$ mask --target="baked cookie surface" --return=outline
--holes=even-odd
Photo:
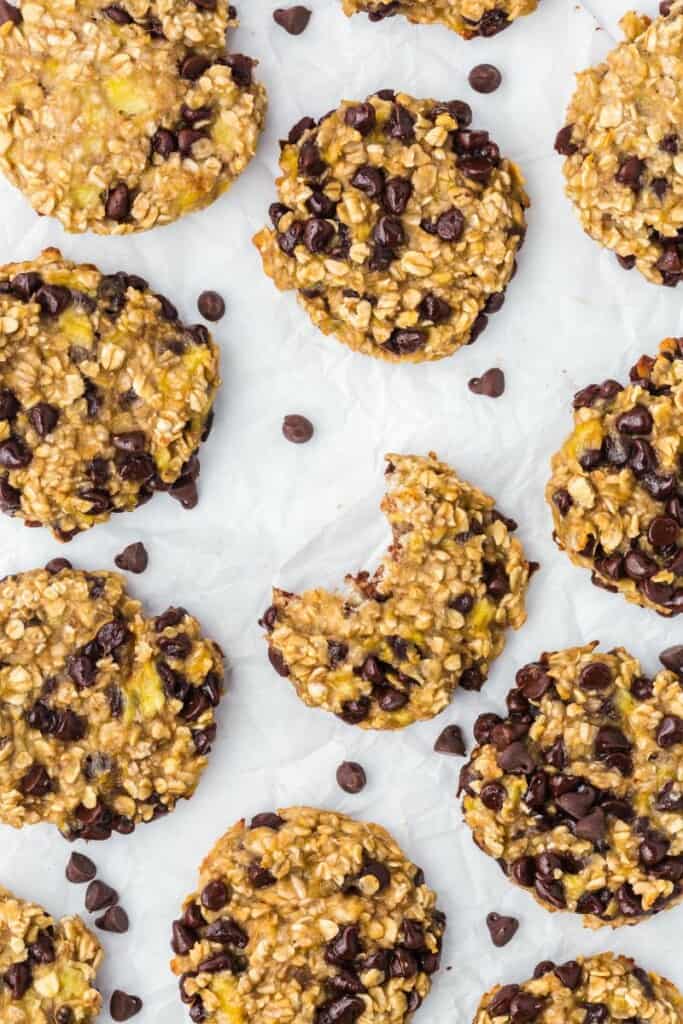
[[[304,117],[292,130],[279,158],[283,174],[277,181],[278,201],[269,207],[273,228],[265,228],[254,237],[266,273],[281,290],[294,290],[315,325],[353,349],[385,360],[414,362],[439,359],[476,340],[488,323],[488,315],[500,310],[525,231],[525,209],[529,204],[517,165],[504,158],[487,132],[471,130],[471,109],[463,102],[438,103],[383,89],[362,103],[346,101],[319,121]]]
[[[214,397],[219,384],[219,352],[205,326],[184,327],[173,304],[151,292],[142,277],[124,274],[103,275],[96,267],[66,262],[57,249],[47,249],[35,260],[0,267],[0,509],[33,525],[47,525],[61,541],[108,518],[112,512],[130,510],[150,498],[156,490],[167,490],[187,507],[196,505],[197,449],[210,428]]]
[[[560,1022],[578,1021],[613,1024],[648,1020],[648,1024],[678,1024],[683,1015],[683,997],[671,982],[657,974],[643,969],[630,958],[605,953],[590,957],[579,957],[558,966],[549,961],[539,964],[533,978],[521,984],[509,984],[495,987],[483,997],[472,1024],[512,1024],[517,1021],[533,1024],[556,1024]]]
[[[342,0],[344,12],[348,15],[367,13],[371,21],[379,21],[398,14],[404,15],[409,21],[417,23],[440,23],[457,32],[466,39],[477,37],[491,37],[508,28],[516,18],[532,13],[536,8],[539,0]]]
[[[40,215],[56,216],[67,231],[124,234],[168,223],[213,201],[232,184],[253,156],[265,115],[266,95],[253,78],[253,60],[240,54],[226,54],[225,32],[236,24],[234,9],[224,0],[124,0],[119,4],[107,4],[101,0],[41,0],[6,9],[0,32],[0,168]]]
[[[140,603],[127,595],[122,576],[107,572],[82,572],[69,569],[36,570],[5,578],[0,584],[0,821],[15,827],[49,821],[68,838],[107,839],[113,830],[128,835],[137,823],[150,821],[173,809],[177,800],[191,796],[207,763],[207,755],[216,732],[215,711],[222,693],[222,655],[217,645],[201,636],[199,623],[182,608],[172,607],[156,618],[144,618]]]
[[[88,1024],[98,1018],[103,1000],[94,985],[96,973],[104,955],[98,941],[77,916],[55,920],[38,905],[17,898],[5,888],[0,887],[0,976],[3,980],[0,990],[0,1019],[7,1024]]]
[[[173,972],[180,977],[181,996],[193,1020],[216,1024],[228,1020],[260,1024],[269,1016],[283,1024],[351,1024],[360,1018],[370,1024],[401,1024],[408,1021],[430,991],[431,977],[439,968],[441,942],[446,918],[436,907],[436,894],[425,885],[423,872],[409,861],[384,828],[339,814],[305,807],[295,807],[256,816],[248,826],[241,820],[220,839],[201,866],[198,889],[184,901],[182,917],[173,924]]]
[[[680,495],[682,472],[679,452],[683,435],[683,341],[671,338],[662,342],[657,359],[645,355],[633,366],[630,383],[624,387],[613,379],[583,388],[574,398],[574,431],[552,459],[552,475],[545,492],[552,511],[556,544],[568,554],[573,563],[592,570],[594,584],[621,594],[628,600],[670,616],[683,611],[683,506]]]
[[[565,127],[558,134],[554,148],[566,158],[564,166],[567,193],[585,231],[601,245],[615,252],[625,270],[635,266],[650,282],[675,286],[683,276],[683,204],[679,201],[683,190],[683,162],[678,150],[683,147],[683,2],[670,3],[670,14],[653,19],[630,12],[620,22],[627,38],[613,49],[604,62],[578,74],[576,90],[568,108]]]
[[[582,915],[587,927],[631,925],[680,901],[683,888],[683,695],[683,647],[667,649],[660,657],[666,667],[653,678],[645,677],[637,660],[621,648],[604,653],[593,644],[548,654],[519,670],[507,699],[508,715],[482,714],[475,724],[476,748],[460,776],[464,818],[478,847],[498,862],[511,881],[528,889],[545,909],[571,911]]]
[[[375,574],[364,572],[345,578],[350,591],[344,595],[317,589],[297,595],[275,588],[272,604],[263,617],[271,664],[279,674],[289,678],[304,703],[333,712],[345,721],[365,728],[392,729],[435,716],[447,705],[456,686],[479,691],[486,678],[491,663],[503,649],[506,628],[519,628],[526,619],[524,601],[530,570],[520,543],[510,535],[516,524],[496,511],[493,499],[458,478],[455,472],[433,456],[389,455],[386,476],[388,489],[381,506],[392,529],[393,541]]]

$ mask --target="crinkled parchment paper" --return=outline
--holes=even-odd
[[[570,429],[570,397],[579,386],[608,377],[625,378],[631,364],[668,334],[681,334],[681,291],[658,289],[633,272],[629,275],[582,233],[562,192],[560,159],[551,150],[577,70],[602,56],[616,37],[622,0],[542,0],[539,11],[496,38],[467,43],[440,27],[414,27],[399,17],[374,26],[364,18],[344,19],[338,0],[309,0],[315,12],[304,35],[291,38],[271,20],[275,0],[242,0],[235,49],[257,57],[271,97],[268,128],[255,161],[231,192],[212,207],[177,224],[124,240],[65,235],[55,222],[36,218],[19,194],[0,182],[0,259],[28,259],[47,243],[60,246],[67,257],[140,274],[177,302],[186,320],[196,320],[196,296],[207,287],[223,292],[229,312],[214,330],[223,352],[224,383],[212,437],[202,453],[201,504],[189,513],[164,496],[60,547],[46,534],[0,516],[1,574],[32,568],[61,553],[83,568],[109,568],[125,544],[142,539],[150,551],[150,568],[129,584],[153,612],[179,601],[192,610],[229,653],[233,676],[210,766],[194,799],[163,820],[89,849],[105,879],[118,888],[132,921],[129,935],[103,935],[107,958],[101,981],[106,998],[116,985],[145,998],[139,1024],[180,1024],[187,1019],[168,967],[170,922],[214,839],[239,816],[303,801],[381,821],[425,870],[449,918],[444,960],[431,996],[415,1018],[425,1024],[470,1024],[480,994],[496,981],[523,980],[538,961],[607,949],[633,954],[683,987],[680,941],[683,909],[673,910],[635,928],[589,934],[571,915],[550,915],[505,881],[496,864],[475,849],[453,794],[462,760],[434,754],[433,740],[449,721],[461,724],[468,735],[477,712],[500,709],[518,667],[541,652],[598,638],[607,646],[625,644],[654,672],[659,650],[682,639],[681,620],[667,621],[597,589],[553,547],[543,494],[550,456]],[[249,237],[263,224],[273,193],[279,139],[302,114],[322,115],[343,97],[360,98],[381,87],[472,103],[476,119],[523,168],[532,200],[527,241],[505,306],[475,345],[433,365],[391,366],[352,353],[314,330],[291,295],[281,296],[264,276]],[[528,624],[509,641],[482,694],[461,693],[438,719],[395,734],[367,734],[303,705],[268,665],[257,622],[274,580],[288,588],[341,583],[344,572],[373,567],[388,537],[378,510],[385,451],[425,452],[432,449],[497,499],[500,508],[517,519],[528,554],[543,565],[530,587]],[[83,889],[63,881],[69,846],[54,830],[41,826],[18,832],[0,826],[0,881],[59,915],[82,910]],[[520,917],[520,931],[507,948],[494,950],[483,921],[490,909]],[[335,767],[344,758],[363,762],[370,783],[359,796],[346,796],[335,786]],[[508,389],[497,402],[469,393],[466,380],[493,366],[504,368]],[[499,92],[479,97],[466,84],[470,68],[481,61],[499,65],[505,78]],[[289,445],[279,433],[284,413],[306,413],[317,427],[311,444]]]

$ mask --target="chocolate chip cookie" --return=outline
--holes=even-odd
[[[159,490],[167,491],[188,508],[197,504],[198,446],[210,431],[213,401],[219,384],[219,352],[205,326],[183,326],[173,305],[162,296],[154,294],[142,278],[124,273],[104,275],[92,265],[78,265],[63,259],[57,249],[47,249],[35,260],[0,267],[0,332],[4,343],[0,355],[0,509],[32,526],[46,525],[60,541],[109,518],[111,513],[133,509]]]
[[[436,894],[426,886],[423,872],[409,861],[384,828],[339,814],[305,807],[295,807],[255,816],[249,826],[242,819],[222,837],[202,864],[197,890],[184,901],[182,916],[172,924],[173,972],[180,977],[180,992],[192,1020],[215,1024],[227,1021],[262,1024],[267,1017],[284,1024],[351,1024],[360,1018],[369,1024],[404,1024],[429,993],[432,975],[438,970],[445,915],[436,908]]]
[[[554,148],[565,158],[566,191],[586,232],[600,244],[613,251],[624,269],[636,268],[653,283],[675,286],[683,277],[683,209],[678,198],[683,185],[683,157],[678,154],[683,142],[683,77],[679,58],[683,49],[683,2],[662,4],[668,13],[653,20],[630,12],[620,22],[627,38],[613,49],[604,62],[579,74],[576,91],[567,110],[566,124],[558,134]]]
[[[254,61],[244,55],[226,53],[225,32],[236,24],[234,8],[224,0],[126,0],[110,5],[103,0],[39,0],[15,8],[4,2],[0,20],[0,169],[25,195],[38,214],[57,217],[67,231],[121,235],[165,224],[213,202],[231,185],[253,156],[265,116],[266,92],[253,78]]]
[[[101,995],[94,985],[96,973],[103,959],[103,952],[97,940],[77,916],[55,920],[38,905],[17,898],[0,886],[0,1019],[8,1024],[89,1024],[98,1018],[102,1003]]]
[[[355,350],[387,360],[413,362],[442,358],[475,341],[502,305],[524,235],[527,199],[518,167],[503,157],[487,132],[471,129],[472,110],[463,102],[438,103],[383,89],[362,103],[346,101],[317,122],[306,116],[290,132],[279,161],[284,175],[277,180],[278,200],[269,207],[272,225],[254,236],[266,272],[281,290],[294,290],[315,325]]]
[[[156,618],[144,617],[140,603],[127,595],[123,578],[116,573],[79,571],[52,566],[5,578],[0,584],[0,821],[16,827],[42,822],[54,823],[67,838],[107,839],[113,831],[130,834],[137,823],[150,821],[172,810],[177,800],[192,796],[204,768],[216,732],[215,711],[222,693],[222,653],[216,644],[201,635],[199,623],[181,607],[172,607]]]
[[[515,687],[507,696],[507,715],[482,714],[473,727],[478,745],[460,776],[464,818],[478,847],[497,860],[510,880],[528,889],[546,909],[581,913],[585,926],[634,924],[681,901],[683,890],[683,646],[670,648],[659,656],[664,667],[653,679],[643,674],[639,662],[622,648],[603,653],[594,644],[547,654],[518,670]]]
[[[552,459],[552,475],[545,494],[552,510],[556,541],[576,565],[591,569],[595,585],[623,594],[628,600],[669,616],[683,612],[683,480],[680,448],[683,429],[683,340],[670,338],[662,342],[657,359],[645,355],[632,367],[630,384],[624,386],[612,379],[584,388],[574,396],[574,431]]]
[[[413,23],[440,23],[457,32],[466,39],[494,36],[509,27],[515,19],[533,12],[537,8],[538,0],[342,0],[344,12],[348,15],[364,12],[368,14],[370,20],[376,22],[400,13]]]
[[[478,691],[486,679],[492,661],[502,652],[507,627],[519,628],[526,619],[524,599],[531,568],[518,541],[510,535],[517,525],[496,510],[493,499],[462,480],[433,454],[426,457],[389,454],[386,475],[388,490],[381,507],[391,525],[393,541],[376,572],[347,576],[348,594],[316,589],[297,595],[275,588],[272,603],[260,622],[266,630],[271,664],[280,675],[289,678],[304,703],[333,712],[348,723],[366,728],[395,729],[435,715],[447,705],[456,687]]]
[[[683,1017],[683,997],[670,981],[652,972],[646,971],[629,958],[607,953],[578,958],[558,965],[546,960],[538,965],[532,979],[520,984],[497,985],[483,997],[474,1019],[474,1024],[553,1024],[559,1022],[580,1021],[586,1024],[623,1024],[647,1021],[651,1024],[677,1024]]]

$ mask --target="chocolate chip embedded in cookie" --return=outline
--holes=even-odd
[[[103,952],[98,941],[77,916],[55,920],[38,905],[17,898],[0,886],[0,994],[0,1019],[10,1024],[40,1024],[50,1022],[57,1024],[89,1024],[98,1018],[103,1000],[95,986],[96,973],[103,958]]]
[[[662,342],[657,359],[644,355],[631,370],[631,382],[625,387],[613,380],[585,387],[574,398],[574,431],[552,460],[552,476],[545,493],[552,510],[556,542],[577,565],[591,569],[594,584],[623,595],[630,601],[671,616],[683,611],[683,482],[679,448],[683,429],[683,341],[671,338]]]
[[[413,362],[441,358],[476,340],[503,303],[505,290],[515,271],[515,258],[525,235],[527,198],[518,166],[503,157],[487,132],[471,129],[471,109],[461,101],[441,103],[383,89],[362,103],[347,101],[318,121],[304,117],[290,132],[279,161],[284,174],[277,180],[278,201],[269,208],[272,225],[254,236],[266,272],[281,290],[294,289],[315,325],[355,350],[387,360]]]
[[[545,655],[517,672],[516,687],[507,696],[507,715],[482,714],[473,728],[478,745],[460,778],[464,817],[476,844],[502,866],[510,881],[527,888],[546,909],[578,912],[589,927],[630,925],[679,902],[683,895],[683,707],[682,674],[666,669],[651,678],[644,675],[638,661],[621,648],[603,654],[595,643]],[[662,663],[683,665],[674,648],[662,653]]]
[[[445,915],[436,908],[436,894],[426,886],[422,871],[409,861],[384,828],[339,814],[305,807],[295,807],[255,816],[249,826],[241,820],[219,840],[201,866],[198,889],[183,902],[183,913],[172,927],[173,972],[180,977],[181,998],[188,1006],[191,1020],[214,1024],[232,1019],[247,1024],[262,1024],[266,1018],[303,1024],[350,1024],[362,1018],[377,1024],[406,1024],[431,990],[431,976],[438,970]]]
[[[167,491],[187,508],[197,503],[198,449],[210,430],[214,398],[220,382],[218,349],[205,326],[183,326],[172,303],[151,291],[143,278],[123,273],[104,275],[91,265],[78,265],[62,259],[58,250],[48,248],[36,260],[0,267],[0,333],[3,345],[0,355],[0,511],[24,519],[32,526],[47,525],[61,541],[108,518],[111,513],[133,509],[159,491]]]
[[[645,971],[630,958],[605,953],[590,957],[580,957],[559,965],[546,961],[538,965],[533,978],[520,984],[497,985],[481,999],[473,1024],[551,1024],[561,1021],[580,1021],[584,1024],[605,1024],[647,1021],[653,1024],[677,1024],[683,1018],[683,997],[670,981],[652,972]]]
[[[203,772],[216,731],[215,710],[222,694],[222,655],[217,645],[201,635],[199,623],[180,607],[172,607],[156,618],[145,618],[140,604],[126,593],[122,576],[107,572],[86,573],[64,568],[56,573],[37,570],[5,578],[0,584],[0,750],[0,821],[16,827],[42,822],[54,823],[67,838],[107,839],[114,831],[128,835],[138,823],[150,821],[172,810],[179,799],[191,797]],[[105,905],[93,896],[95,909]]]
[[[555,148],[565,159],[566,191],[586,232],[603,246],[614,251],[624,269],[636,268],[653,283],[675,286],[683,277],[683,220],[678,196],[683,184],[680,149],[683,138],[683,79],[679,64],[683,41],[683,2],[667,4],[669,13],[654,20],[629,12],[621,22],[627,38],[615,47],[602,63],[577,75],[578,85],[567,112],[566,123],[557,136]]]
[[[234,8],[224,0],[124,0],[116,4],[93,0],[75,4],[69,0],[22,4],[15,17],[5,18],[0,37],[0,168],[40,215],[56,216],[68,231],[121,235],[170,222],[217,199],[242,172],[254,154],[265,115],[266,92],[253,78],[254,61],[244,55],[226,53],[225,32],[236,24]]]
[[[346,578],[350,589],[346,595],[317,589],[297,595],[275,588],[272,603],[260,622],[266,630],[271,664],[280,675],[289,678],[303,702],[332,712],[347,722],[364,728],[391,729],[433,717],[447,705],[456,686],[479,691],[493,661],[503,650],[506,628],[519,628],[525,621],[524,599],[531,568],[518,541],[510,535],[517,525],[496,511],[493,499],[458,478],[453,469],[431,456],[388,455],[387,480],[389,490],[381,505],[392,528],[393,542],[373,577],[367,571]]]
[[[376,22],[401,13],[412,23],[440,23],[457,32],[466,39],[494,36],[509,27],[515,19],[533,12],[537,8],[538,0],[342,0],[344,12],[348,15],[364,12],[368,14],[370,20]]]

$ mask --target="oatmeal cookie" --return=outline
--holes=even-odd
[[[657,974],[646,971],[629,958],[607,952],[590,957],[580,957],[559,965],[546,961],[538,964],[532,979],[521,984],[498,985],[483,997],[472,1024],[555,1024],[581,1021],[585,1024],[635,1024],[646,1021],[650,1024],[678,1024],[683,1018],[683,997],[671,982]]]
[[[0,1019],[7,1024],[88,1024],[97,1020],[103,1000],[94,985],[96,972],[103,958],[103,952],[98,941],[77,916],[55,920],[38,905],[17,898],[0,886]]]
[[[525,560],[521,544],[510,535],[517,525],[496,511],[493,499],[462,480],[432,453],[427,457],[389,454],[386,475],[389,490],[381,506],[392,528],[393,541],[374,575],[364,572],[345,578],[350,590],[346,595],[317,589],[298,595],[277,589],[261,623],[267,631],[270,662],[281,676],[289,677],[301,699],[310,706],[331,711],[347,722],[367,728],[392,729],[435,716],[447,705],[456,686],[478,691],[485,681],[492,661],[502,652],[507,627],[519,628],[526,620],[524,597],[532,565]]]
[[[516,687],[507,695],[507,717],[486,713],[477,718],[474,729],[477,746],[460,776],[464,817],[478,846],[498,862],[513,882],[528,889],[545,909],[573,911],[590,927],[631,925],[682,900],[683,884],[683,646],[669,648],[659,656],[664,668],[652,679],[644,675],[637,660],[622,648],[603,653],[593,644],[543,655],[517,672]]]
[[[127,595],[123,578],[116,573],[75,571],[60,559],[45,568],[5,578],[0,584],[0,821],[15,827],[46,821],[56,825],[67,838],[107,839],[113,831],[130,834],[137,823],[150,821],[172,810],[177,800],[192,796],[204,768],[216,732],[215,713],[222,691],[222,654],[218,646],[201,635],[199,623],[181,607],[172,607],[156,618],[145,618],[140,603]]]
[[[180,977],[181,998],[190,1008],[190,1019],[211,1024],[240,1020],[241,1024],[264,1024],[265,1019],[284,1024],[351,1024],[360,1018],[368,1024],[404,1024],[431,990],[431,977],[439,968],[445,915],[436,908],[436,894],[425,885],[423,872],[412,864],[384,828],[336,813],[301,806],[257,815],[248,827],[242,819],[222,837],[202,864],[197,891],[184,900],[182,917],[172,924],[173,972]]]
[[[488,323],[488,316],[501,308],[525,231],[527,200],[519,167],[502,156],[487,132],[471,130],[471,109],[463,102],[438,103],[383,89],[362,103],[347,101],[317,122],[305,117],[290,132],[279,161],[284,174],[276,181],[279,201],[269,207],[273,228],[265,228],[254,237],[265,271],[281,290],[293,289],[315,325],[355,350],[387,360],[416,362],[441,358],[476,340]]]
[[[211,426],[213,400],[219,383],[219,352],[205,326],[183,327],[176,310],[168,300],[151,292],[143,278],[123,273],[104,275],[92,265],[79,265],[63,260],[57,249],[48,249],[36,260],[0,267],[0,509],[33,525],[46,525],[60,541],[109,518],[111,513],[133,509],[159,490],[168,491],[187,508],[197,503],[198,448]]]
[[[345,14],[367,13],[371,21],[378,21],[400,13],[413,23],[440,23],[455,31],[467,40],[476,37],[491,37],[509,27],[515,19],[533,12],[537,8],[538,0],[342,0]]]
[[[67,231],[121,235],[165,224],[215,201],[231,184],[253,157],[265,115],[266,91],[253,80],[253,60],[241,54],[226,54],[225,32],[236,24],[234,9],[224,0],[125,0],[111,5],[102,0],[25,0],[19,10],[3,2],[0,31],[0,168],[39,214],[57,217]]]
[[[568,108],[565,127],[558,134],[554,148],[566,158],[564,166],[567,193],[587,234],[615,253],[624,269],[635,267],[651,282],[673,286],[683,278],[683,205],[679,200],[683,189],[683,149],[679,156],[683,126],[683,2],[662,4],[668,13],[653,20],[629,12],[621,22],[627,38],[613,49],[604,62],[577,75],[577,88]]]
[[[683,470],[680,458],[683,429],[683,338],[663,340],[657,358],[642,356],[631,371],[631,382],[625,387],[612,379],[579,390],[574,399],[574,431],[552,459],[552,475],[545,494],[552,510],[556,541],[575,564],[591,569],[594,584],[624,595],[628,600],[669,616],[683,612]]]

